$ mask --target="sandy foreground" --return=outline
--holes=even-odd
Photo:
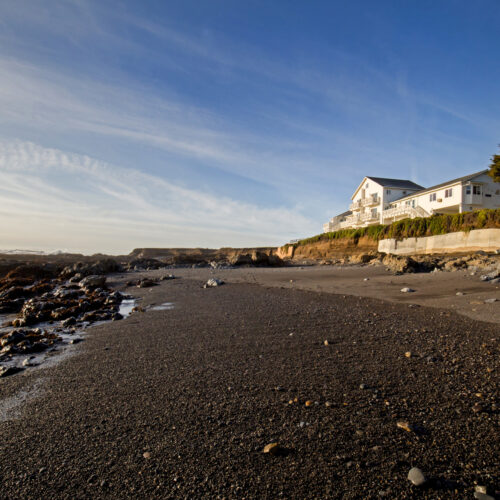
[[[131,278],[160,275],[161,271],[110,276],[110,285],[135,295],[146,312],[90,328],[84,342],[70,347],[50,362],[0,380],[0,464],[1,498],[474,498],[475,486],[484,486],[493,497],[499,488],[498,421],[498,347],[500,302],[484,303],[487,298],[500,298],[498,287],[462,272],[394,276],[381,267],[362,266],[346,268],[326,267],[221,270],[195,269],[173,270],[178,278],[148,289],[125,288]],[[428,479],[424,486],[414,487],[407,478],[410,468],[419,467]],[[216,275],[227,283],[217,288],[202,289],[203,282]],[[282,447],[279,456],[262,453],[264,446],[276,442]],[[152,309],[164,303],[172,303],[174,308]],[[403,286],[417,291],[401,294]]]

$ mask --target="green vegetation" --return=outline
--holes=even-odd
[[[492,162],[489,167],[489,169],[490,169],[488,173],[492,178],[495,182],[500,182],[500,155],[493,155],[492,159],[491,157]]]
[[[485,209],[479,211],[448,215],[436,215],[426,218],[403,219],[388,225],[377,225],[354,229],[347,229],[321,234],[301,240],[293,244],[286,244],[285,248],[292,246],[297,247],[315,243],[341,239],[353,240],[353,244],[357,244],[360,238],[365,237],[376,241],[390,238],[401,239],[411,237],[422,237],[483,228],[500,228],[500,209]]]

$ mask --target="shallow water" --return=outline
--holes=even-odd
[[[152,310],[156,310],[160,311],[167,310],[172,310],[174,307],[174,303],[166,302],[156,306],[154,306],[150,309]]]

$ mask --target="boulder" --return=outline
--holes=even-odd
[[[104,287],[106,283],[106,278],[105,276],[95,275],[91,275],[86,277],[82,280],[79,283],[81,287],[89,288],[93,288]]]

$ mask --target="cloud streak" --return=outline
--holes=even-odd
[[[64,237],[69,240],[63,247],[89,252],[103,250],[116,253],[130,251],[130,242],[135,240],[137,247],[147,242],[154,246],[197,246],[201,245],[276,244],[283,243],[289,234],[304,234],[312,222],[296,211],[282,208],[264,209],[227,198],[217,198],[202,192],[177,186],[162,179],[136,170],[127,169],[88,157],[24,142],[0,142],[0,231],[8,238],[15,231],[17,240],[24,240],[34,228],[33,221],[43,220],[42,234],[36,235],[46,249],[54,249],[48,242],[56,240],[60,229],[64,227]],[[106,233],[106,245],[101,247],[101,236]],[[19,245],[3,241],[4,246],[12,247]]]

